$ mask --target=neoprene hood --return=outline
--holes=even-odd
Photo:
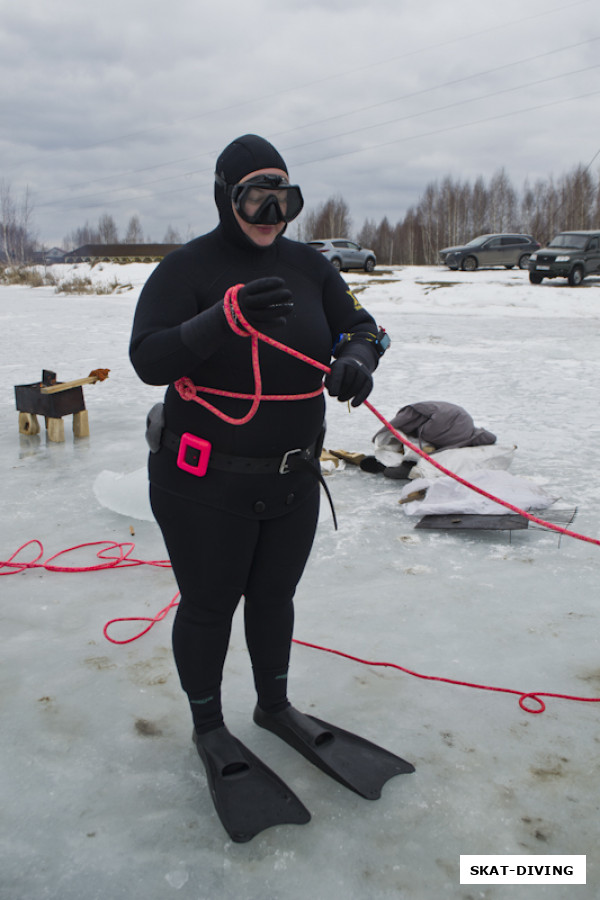
[[[264,138],[253,134],[248,134],[237,138],[226,147],[217,159],[215,171],[228,185],[234,185],[250,173],[264,168],[276,168],[288,172],[285,162],[274,146]],[[226,195],[225,190],[215,180],[214,195],[222,227],[228,237],[245,246],[251,245],[256,247],[242,231],[234,216],[230,197]]]

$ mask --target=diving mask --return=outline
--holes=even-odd
[[[282,175],[262,174],[241,183],[230,185],[219,175],[215,173],[215,180],[231,198],[234,207],[242,219],[249,224],[274,225],[283,222],[288,223],[297,217],[303,208],[304,202],[299,186],[289,184]]]

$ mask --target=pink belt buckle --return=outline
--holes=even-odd
[[[211,445],[209,441],[198,437],[190,433],[185,433],[181,435],[177,460],[177,466],[184,471],[188,472],[199,477],[204,476],[207,470],[211,451]],[[186,452],[189,447],[199,450],[199,457],[197,463],[193,465],[186,462]]]

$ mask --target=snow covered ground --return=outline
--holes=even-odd
[[[547,712],[534,716],[519,708],[518,693],[536,691],[600,698],[598,578],[600,547],[533,527],[516,533],[420,531],[397,503],[400,484],[349,466],[328,476],[341,528],[335,532],[325,503],[312,558],[297,594],[296,638],[369,660],[392,662],[418,673],[514,690],[517,694],[485,691],[417,678],[395,669],[366,665],[296,644],[289,687],[296,705],[385,745],[416,764],[416,773],[389,781],[379,802],[368,802],[341,788],[252,721],[253,691],[239,614],[227,663],[224,696],[229,728],[283,777],[313,813],[309,825],[273,828],[243,846],[229,842],[212,808],[170,652],[171,612],[139,641],[118,645],[104,639],[103,624],[116,617],[153,616],[169,602],[176,590],[170,569],[144,566],[72,574],[35,568],[2,578],[1,764],[1,900],[165,900],[321,900],[337,896],[353,900],[563,900],[597,898],[600,887],[599,839],[600,705],[546,697]],[[555,281],[531,287],[526,272],[498,270],[459,273],[435,267],[380,269],[372,276],[347,274],[362,301],[392,335],[393,345],[380,368],[371,401],[388,418],[407,402],[443,399],[463,406],[503,444],[519,446],[510,472],[531,478],[567,507],[578,507],[574,530],[600,538],[600,279],[588,279],[577,289]],[[0,454],[3,506],[0,558],[6,560],[28,540],[42,541],[44,558],[85,542],[133,542],[135,560],[165,560],[158,527],[144,517],[145,499],[134,475],[145,465],[145,414],[163,391],[140,384],[128,363],[127,346],[134,305],[151,266],[102,266],[90,276],[132,287],[109,296],[56,295],[52,288],[0,287]],[[13,385],[38,381],[43,368],[56,370],[60,381],[81,377],[98,367],[111,369],[108,381],[84,388],[90,421],[90,438],[73,439],[68,418],[64,444],[18,434]],[[459,885],[460,854],[587,854],[587,885]],[[327,447],[370,453],[378,422],[370,412],[329,401]],[[123,476],[123,515],[100,503],[93,487],[103,471]],[[95,548],[58,559],[57,565],[94,565]],[[144,626],[136,622],[113,626],[111,636],[124,640]],[[38,550],[29,546],[18,558],[32,561]]]

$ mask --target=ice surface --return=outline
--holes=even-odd
[[[290,693],[297,706],[378,741],[416,764],[417,772],[391,780],[377,803],[365,801],[334,783],[250,719],[254,699],[241,619],[237,615],[223,688],[228,726],[285,779],[313,813],[311,824],[270,829],[245,846],[229,842],[212,807],[170,651],[171,612],[139,641],[116,645],[103,638],[103,625],[115,617],[153,617],[177,591],[169,568],[141,566],[75,574],[35,568],[2,578],[3,665],[1,672],[2,823],[1,900],[165,900],[302,900],[343,896],[349,900],[564,900],[597,898],[600,885],[598,783],[600,756],[599,705],[548,698],[543,716],[521,711],[517,692],[537,691],[600,698],[598,578],[600,547],[533,527],[517,532],[419,532],[397,503],[401,485],[348,464],[327,475],[341,527],[335,532],[325,503],[314,551],[297,596],[296,638],[369,660],[367,665],[296,644],[293,654]],[[600,283],[592,278],[576,289],[555,282],[531,287],[524,272],[400,268],[347,278],[392,337],[393,345],[377,372],[372,402],[389,418],[405,403],[434,399],[458,403],[506,446],[518,445],[510,472],[532,479],[566,506],[579,507],[573,527],[587,536],[600,537]],[[0,406],[3,497],[0,555],[4,560],[32,538],[43,542],[44,558],[84,542],[136,543],[131,556],[148,562],[165,560],[159,530],[132,505],[125,516],[98,501],[94,487],[106,471],[124,485],[145,466],[144,417],[163,390],[141,385],[128,363],[127,344],[136,296],[151,267],[104,267],[100,277],[133,284],[120,296],[60,296],[48,288],[0,287]],[[91,437],[74,440],[68,419],[64,444],[19,434],[12,385],[36,381],[47,367],[65,381],[100,367],[111,368],[108,381],[84,388]],[[584,886],[459,886],[459,855],[472,853],[587,854],[588,884]],[[351,411],[335,401],[328,403],[328,447],[368,453],[380,424],[366,408]],[[393,662],[421,674],[508,688],[517,694],[482,691],[414,677],[374,662]],[[93,565],[96,548],[58,558],[55,565]],[[113,625],[112,637],[125,640],[148,623]],[[38,550],[29,545],[18,558],[32,561]]]
[[[132,472],[118,473],[107,470],[100,472],[94,481],[93,488],[96,498],[101,505],[130,518],[153,521],[153,516],[149,501],[147,468],[145,466]]]

